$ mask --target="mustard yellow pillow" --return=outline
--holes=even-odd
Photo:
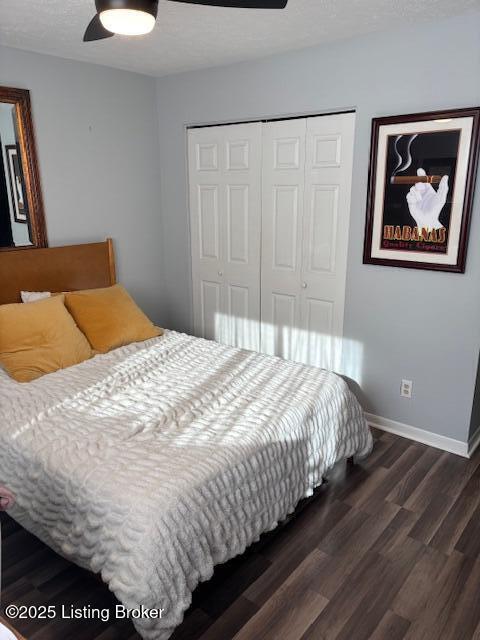
[[[79,363],[91,357],[92,352],[88,342],[65,307],[63,296],[57,296],[26,304],[8,304],[0,306],[0,362],[12,378],[19,382],[28,382],[48,373]]]
[[[156,327],[138,307],[122,285],[116,285],[105,288],[65,293],[65,303],[80,329],[84,333],[93,349],[101,353],[105,353],[115,348],[161,335],[163,331]]]

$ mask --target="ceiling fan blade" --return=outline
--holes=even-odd
[[[239,8],[270,9],[282,9],[286,7],[288,0],[171,0],[173,1],[199,5],[204,5],[224,7]]]
[[[114,34],[106,29],[101,22],[98,14],[96,14],[87,27],[83,39],[84,42],[94,41],[112,37]]]

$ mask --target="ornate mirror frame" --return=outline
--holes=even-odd
[[[30,237],[32,242],[31,246],[5,247],[0,247],[0,251],[22,250],[31,248],[48,247],[43,201],[38,165],[29,90],[0,86],[0,102],[14,104],[16,113],[18,132],[18,143],[20,148],[29,214]]]

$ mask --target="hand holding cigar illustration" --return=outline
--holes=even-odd
[[[445,204],[449,189],[448,176],[427,176],[423,168],[417,169],[417,176],[402,176],[403,180],[409,179],[412,182],[402,182],[407,184],[414,182],[406,197],[410,214],[413,217],[418,228],[439,229],[443,227],[442,223],[439,221],[439,217]],[[432,183],[439,183],[438,190],[436,190],[432,187]],[[396,177],[397,181],[401,177]]]

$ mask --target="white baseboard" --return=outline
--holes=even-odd
[[[469,438],[468,447],[468,457],[472,457],[473,454],[477,447],[479,446],[480,442],[480,428],[479,426],[472,436]]]
[[[452,453],[468,458],[473,452],[480,442],[480,429],[475,433],[473,437],[468,443],[457,440],[409,425],[369,413],[365,413],[365,417],[369,425],[376,428],[403,437]]]

